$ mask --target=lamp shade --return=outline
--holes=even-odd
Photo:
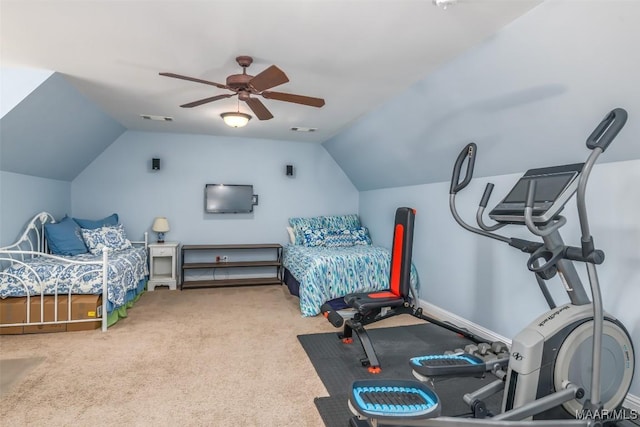
[[[226,124],[231,127],[237,128],[246,126],[251,117],[249,114],[238,112],[228,112],[226,113],[222,113],[221,116],[225,123]]]
[[[170,229],[168,221],[166,217],[156,217],[153,222],[152,229],[155,232],[160,233],[164,233],[169,231]]]

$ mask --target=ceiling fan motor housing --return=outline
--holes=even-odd
[[[240,56],[236,57],[236,59],[237,62],[240,66],[245,68],[251,65],[253,61],[253,58],[250,56]]]
[[[248,89],[248,83],[254,76],[246,74],[235,74],[227,77],[226,81],[226,85],[233,89],[233,90]]]

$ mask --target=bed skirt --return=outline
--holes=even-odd
[[[284,284],[288,287],[290,294],[299,297],[299,291],[300,283],[287,268],[284,268]],[[341,310],[347,308],[348,306],[344,301],[344,297],[340,297],[326,302],[335,310]]]
[[[127,310],[135,304],[146,290],[147,282],[147,278],[139,280],[137,288],[127,291],[126,296],[126,303],[118,308],[113,309],[113,304],[107,300],[107,309],[108,313],[107,318],[107,324],[109,328],[120,320],[119,319],[128,317]]]

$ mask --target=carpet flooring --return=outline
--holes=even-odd
[[[346,427],[352,415],[347,406],[347,398],[350,386],[353,381],[361,379],[414,379],[408,362],[411,357],[427,354],[441,353],[445,351],[463,347],[472,342],[454,333],[434,325],[425,323],[416,325],[372,329],[368,330],[382,368],[380,374],[371,374],[361,365],[360,360],[365,354],[355,334],[353,344],[343,344],[335,333],[310,334],[297,336],[321,380],[329,393],[329,397],[318,397],[314,401],[326,427]],[[443,414],[452,416],[466,414],[470,411],[461,398],[464,394],[479,388],[495,379],[491,374],[484,378],[451,378],[441,380],[435,383],[435,389],[443,403]],[[491,410],[498,411],[501,395],[497,395],[487,401]]]
[[[7,394],[13,386],[18,383],[33,369],[44,361],[44,357],[24,357],[26,358],[6,359],[0,360],[0,396]]]

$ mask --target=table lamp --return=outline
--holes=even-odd
[[[164,234],[170,230],[168,221],[166,217],[155,217],[152,227],[152,230],[157,233],[157,243],[164,243]]]

